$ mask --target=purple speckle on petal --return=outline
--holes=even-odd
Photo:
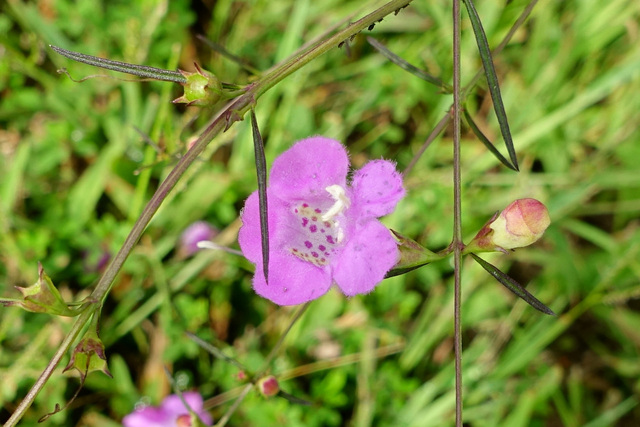
[[[318,219],[316,216],[313,216],[312,219],[312,221],[316,222]]]
[[[310,206],[306,203],[305,202],[302,206],[304,207],[302,208],[307,208]]]
[[[311,253],[314,258],[318,258],[319,256],[320,255],[316,252],[313,252]]]
[[[327,235],[326,238],[327,242],[331,244],[335,244],[335,242],[332,236],[331,235]]]
[[[314,211],[317,213],[321,213],[321,210],[318,208],[317,207]]]
[[[319,248],[319,250],[324,252],[326,249],[327,248],[323,245],[319,245],[318,250]]]
[[[310,232],[314,233],[318,230],[317,229],[316,225],[311,225],[309,228]]]
[[[306,247],[310,249],[311,248],[313,247],[312,243],[309,241],[305,241],[304,243]]]

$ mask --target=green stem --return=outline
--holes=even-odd
[[[12,427],[17,424],[43,387],[88,320],[96,311],[108,294],[115,278],[145,229],[167,196],[187,169],[197,158],[212,139],[237,121],[241,120],[252,107],[260,96],[285,78],[308,63],[386,16],[410,4],[412,0],[393,0],[325,40],[317,43],[315,45],[266,72],[262,78],[248,86],[243,94],[223,107],[213,119],[191,148],[180,160],[155,192],[131,230],[120,250],[109,265],[89,298],[90,304],[81,316],[76,321],[44,371],[3,427]]]
[[[66,336],[47,366],[36,381],[25,397],[4,425],[4,427],[12,427],[16,425],[30,406],[46,383],[66,353],[78,336],[85,325],[90,319],[93,313],[98,307],[94,305],[93,309],[87,309],[79,316],[69,332]]]
[[[454,234],[452,243],[454,252],[454,337],[455,371],[456,421],[456,427],[462,427],[462,359],[461,322],[461,251],[463,247],[461,219],[461,176],[460,153],[461,127],[461,88],[460,51],[461,23],[460,0],[453,0],[453,125],[453,175],[454,187]]]

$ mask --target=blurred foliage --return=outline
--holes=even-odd
[[[517,279],[560,316],[546,317],[518,301],[474,263],[465,263],[463,296],[465,421],[472,426],[634,426],[639,424],[640,358],[640,224],[639,123],[640,119],[640,3],[618,0],[603,3],[574,1],[541,2],[502,54],[494,58],[520,164],[520,174],[505,169],[467,129],[463,143],[463,227],[468,240],[493,213],[520,197],[536,197],[548,206],[553,223],[540,243],[507,256],[495,255],[487,259]],[[288,56],[306,42],[365,12],[362,1],[170,1],[7,0],[0,5],[0,289],[3,297],[16,297],[14,287],[36,282],[38,260],[68,301],[86,298],[109,257],[115,254],[150,195],[213,112],[171,105],[181,89],[169,83],[123,81],[131,78],[67,61],[48,48],[48,44],[103,57],[171,69],[194,70],[194,60],[227,83],[246,84],[253,78],[242,67],[218,55],[195,37],[202,34],[262,71]],[[257,370],[289,322],[293,308],[279,308],[251,292],[249,262],[228,253],[209,251],[184,259],[176,248],[181,231],[194,221],[204,219],[221,230],[216,242],[236,247],[237,217],[245,199],[256,187],[250,126],[245,120],[215,139],[161,208],[119,276],[102,312],[101,333],[114,379],[91,374],[77,401],[46,422],[53,426],[113,426],[141,400],[157,404],[171,390],[162,367],[167,366],[181,387],[199,390],[207,399],[240,387],[236,368],[209,356],[183,334],[191,331]],[[382,282],[372,294],[347,300],[334,291],[314,302],[289,335],[271,370],[277,375],[299,369],[280,385],[285,391],[314,403],[308,407],[251,393],[231,420],[233,425],[356,426],[454,425],[452,266],[443,261]],[[354,167],[384,155],[405,168],[450,105],[452,97],[390,63],[364,41],[371,34],[399,56],[450,83],[451,78],[450,1],[417,2],[355,38],[348,47],[329,52],[268,92],[257,104],[256,112],[266,144],[267,163],[299,138],[319,133],[347,143]],[[447,131],[428,149],[405,180],[409,195],[384,223],[436,251],[448,245],[452,230],[451,135]],[[4,308],[0,312],[0,420],[5,421],[45,366],[69,327],[69,320]],[[498,45],[528,1],[477,2],[490,45]],[[73,395],[79,379],[58,369],[21,424],[27,426]],[[500,134],[486,86],[481,83],[466,101],[476,124],[492,141]],[[463,83],[472,78],[481,65],[469,23],[463,27]],[[75,80],[94,74],[109,75],[77,83],[55,71],[63,66]],[[394,345],[404,351],[384,357],[379,349]],[[231,404],[211,408],[217,420]],[[326,367],[313,364],[333,359]]]

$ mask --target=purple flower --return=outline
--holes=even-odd
[[[267,190],[269,238],[269,279],[267,284],[263,273],[258,195],[255,191],[247,200],[241,216],[243,224],[239,232],[239,243],[245,257],[256,265],[253,287],[258,294],[280,305],[292,305],[306,302],[324,295],[334,282],[346,296],[370,293],[396,263],[399,255],[396,242],[389,231],[376,219],[392,212],[405,193],[400,175],[392,162],[381,160],[372,161],[354,173],[351,185],[346,185],[349,162],[345,146],[334,140],[317,136],[299,141],[274,161],[270,176],[270,185]]]
[[[209,241],[217,234],[217,230],[207,222],[203,221],[196,221],[184,230],[180,239],[180,248],[181,252],[188,256],[193,254],[199,250],[197,244],[202,241]]]
[[[178,395],[169,395],[164,399],[159,407],[153,407],[149,406],[136,410],[123,418],[123,427],[190,427],[192,424],[189,412]],[[203,400],[199,393],[195,392],[184,392],[182,396],[191,409],[195,412],[206,425],[211,425],[213,421],[209,413],[203,410]]]

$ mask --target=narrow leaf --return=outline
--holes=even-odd
[[[267,188],[267,174],[263,140],[258,127],[254,109],[252,107],[251,112],[251,120],[253,136],[258,185],[261,232],[262,241],[263,271],[265,279],[268,285],[269,248],[268,219]]]
[[[499,85],[487,39],[478,14],[472,0],[463,0],[466,6],[476,39],[488,84],[489,89],[493,102],[494,108],[511,162],[515,168],[516,171],[519,170],[518,165],[517,158],[514,147],[503,102],[501,96]]]
[[[463,109],[464,116],[467,123],[470,128],[476,136],[485,146],[502,164],[511,169],[517,171],[517,168],[508,161],[497,149],[491,142],[482,132],[475,123],[471,117],[466,109]]]
[[[188,81],[179,71],[167,70],[153,67],[134,64],[111,60],[67,50],[53,45],[49,45],[54,51],[72,60],[94,66],[119,72],[131,74],[141,77],[184,84]]]
[[[436,77],[429,74],[414,66],[387,49],[386,47],[375,39],[369,36],[367,39],[368,43],[376,49],[388,59],[406,71],[438,87],[446,93],[452,93],[452,87]]]
[[[543,313],[556,316],[553,311],[537,299],[511,277],[501,271],[496,267],[476,255],[471,252],[471,256],[488,272],[504,286],[517,296],[522,299],[534,308]]]

